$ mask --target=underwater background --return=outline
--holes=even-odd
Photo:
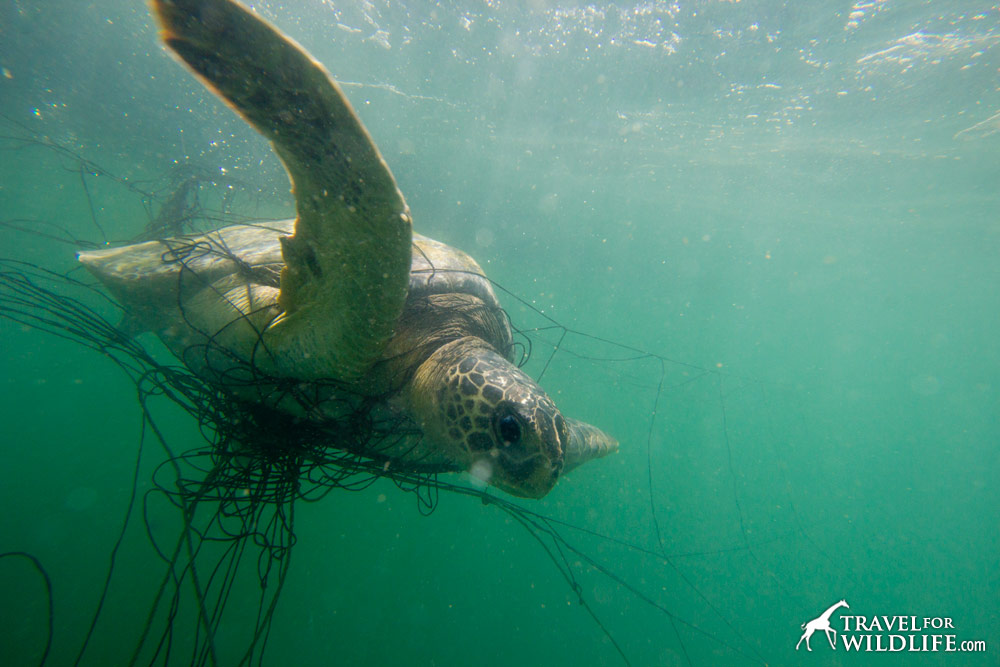
[[[296,547],[268,640],[264,662],[281,665],[622,665],[660,665],[996,665],[1000,659],[1000,352],[1000,5],[974,1],[552,3],[548,2],[299,2],[253,2],[254,8],[310,51],[343,86],[408,198],[417,231],[470,252],[505,290],[500,300],[522,329],[544,325],[538,310],[575,333],[541,332],[528,366],[567,414],[594,423],[620,439],[620,453],[571,473],[543,500],[518,503],[566,523],[559,531],[578,551],[552,554],[512,517],[474,499],[443,493],[430,517],[389,481],[295,505]],[[228,191],[245,214],[277,218],[294,214],[286,177],[266,143],[165,54],[143,1],[7,0],[0,9],[0,255],[64,272],[75,268],[72,237],[98,243],[133,238],[150,218],[143,192],[164,191],[178,169],[202,169],[206,202]],[[52,579],[54,601],[52,665],[73,664],[96,609],[135,480],[141,497],[165,452],[150,441],[140,450],[141,420],[134,383],[98,353],[0,317],[0,550],[34,554]],[[108,596],[81,665],[127,664],[164,570],[136,510],[115,561]],[[831,651],[821,631],[796,652],[801,626],[844,598],[853,614],[952,618],[956,640],[986,640],[985,653],[867,652]],[[42,580],[24,559],[0,559],[0,664],[36,665],[46,642],[47,602]],[[221,665],[238,663],[258,610],[253,578],[233,591],[216,643]],[[204,442],[195,422],[165,401],[152,406],[168,440],[182,450]],[[155,504],[145,513],[152,532],[177,531],[177,513]],[[181,607],[177,642],[194,631],[193,610]],[[579,595],[553,564],[565,558],[575,570]],[[148,333],[140,340],[164,362],[170,357]]]

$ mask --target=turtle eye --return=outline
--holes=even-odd
[[[499,418],[496,425],[496,429],[500,439],[505,444],[519,444],[522,435],[520,423],[514,415],[508,414]]]

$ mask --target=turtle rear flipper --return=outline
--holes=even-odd
[[[350,381],[359,378],[378,360],[406,301],[411,259],[411,225],[408,207],[381,155],[341,91],[322,66],[288,38],[249,11],[228,0],[152,0],[165,43],[188,65],[208,88],[220,96],[269,141],[291,177],[298,215],[293,236],[282,239],[282,253],[286,266],[281,275],[279,304],[284,313],[267,332],[267,343],[288,372],[301,379],[327,377]]]

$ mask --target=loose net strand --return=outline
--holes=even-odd
[[[45,589],[45,596],[47,605],[46,622],[46,637],[44,646],[37,664],[42,667],[46,664],[51,651],[54,635],[54,621],[55,617],[53,587],[50,576],[38,558],[31,554],[19,551],[0,552],[0,560],[7,559],[22,559],[28,561],[41,578]]]

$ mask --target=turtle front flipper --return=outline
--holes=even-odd
[[[350,382],[360,377],[379,357],[400,314],[407,295],[411,257],[411,222],[408,208],[386,163],[338,86],[318,62],[274,28],[231,0],[153,0],[153,9],[161,24],[163,41],[215,92],[270,141],[292,179],[298,215],[293,236],[281,239],[285,268],[281,274],[279,305],[284,312],[266,332],[266,342],[278,361],[278,371],[303,379],[334,378]]]

